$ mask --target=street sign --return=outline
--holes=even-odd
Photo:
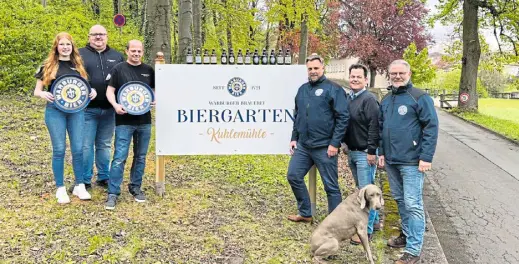
[[[125,19],[124,15],[120,14],[116,14],[113,19],[114,24],[118,27],[121,27],[125,25],[125,23],[126,19]]]
[[[464,104],[468,102],[469,98],[470,97],[468,93],[464,93],[460,94],[460,102]]]

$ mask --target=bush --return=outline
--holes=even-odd
[[[97,17],[89,6],[84,4],[81,0],[63,0],[49,1],[45,9],[39,0],[26,0],[22,1],[0,1],[0,16],[2,20],[3,28],[0,32],[0,93],[14,93],[23,94],[33,90],[35,82],[33,75],[46,57],[52,44],[53,39],[57,33],[65,31],[71,34],[78,47],[86,46],[89,28],[95,24],[103,24],[107,29],[110,37],[109,45],[118,50],[123,51],[127,41],[134,38],[139,39],[136,27],[130,23],[124,27],[124,35],[120,36],[118,30],[113,25],[112,19],[113,9],[112,1],[106,0],[99,1],[100,13]]]

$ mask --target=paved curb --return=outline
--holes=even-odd
[[[426,220],[426,231],[424,234],[424,243],[422,249],[421,263],[431,263],[448,264],[447,260],[442,247],[439,241],[437,234],[429,216],[428,211],[424,208]]]
[[[463,121],[477,127],[482,129],[509,142],[518,146],[519,146],[519,141],[509,138],[501,134],[483,126],[474,122],[463,118],[450,112],[438,107],[435,107],[438,109],[446,113]]]
[[[426,224],[426,229],[424,233],[424,242],[422,248],[421,258],[419,263],[427,263],[448,264],[445,254],[441,245],[435,229],[430,218],[427,208],[425,205],[427,198],[425,194],[425,190],[426,186],[424,186],[424,193],[423,197],[424,205],[424,209]],[[379,174],[376,180],[381,186],[384,184],[381,176]],[[424,185],[428,182],[428,179],[425,179]],[[386,174],[386,172],[379,171],[378,173],[382,173]],[[388,195],[391,196],[390,192]],[[389,185],[389,182],[386,183]]]

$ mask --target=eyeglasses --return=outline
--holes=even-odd
[[[107,35],[107,33],[89,33],[89,36],[98,37],[103,37]]]
[[[391,77],[395,77],[399,75],[402,76],[404,76],[408,73],[406,72],[391,72],[389,73]]]

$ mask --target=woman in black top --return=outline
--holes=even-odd
[[[73,161],[73,168],[75,176],[75,186],[72,194],[77,196],[82,200],[90,200],[91,196],[86,190],[82,177],[83,167],[82,144],[82,128],[84,124],[84,110],[73,113],[66,113],[60,110],[53,104],[54,100],[51,89],[52,85],[56,79],[65,74],[75,74],[87,79],[88,77],[84,67],[83,62],[76,46],[70,34],[63,32],[58,34],[54,39],[52,47],[44,63],[35,75],[37,79],[34,95],[42,98],[47,101],[45,116],[45,122],[50,134],[53,149],[52,164],[52,168],[57,188],[56,197],[59,204],[69,203],[70,199],[64,184],[64,160],[66,145],[66,132],[68,131]],[[88,96],[92,99],[96,97],[96,92],[93,88]]]

